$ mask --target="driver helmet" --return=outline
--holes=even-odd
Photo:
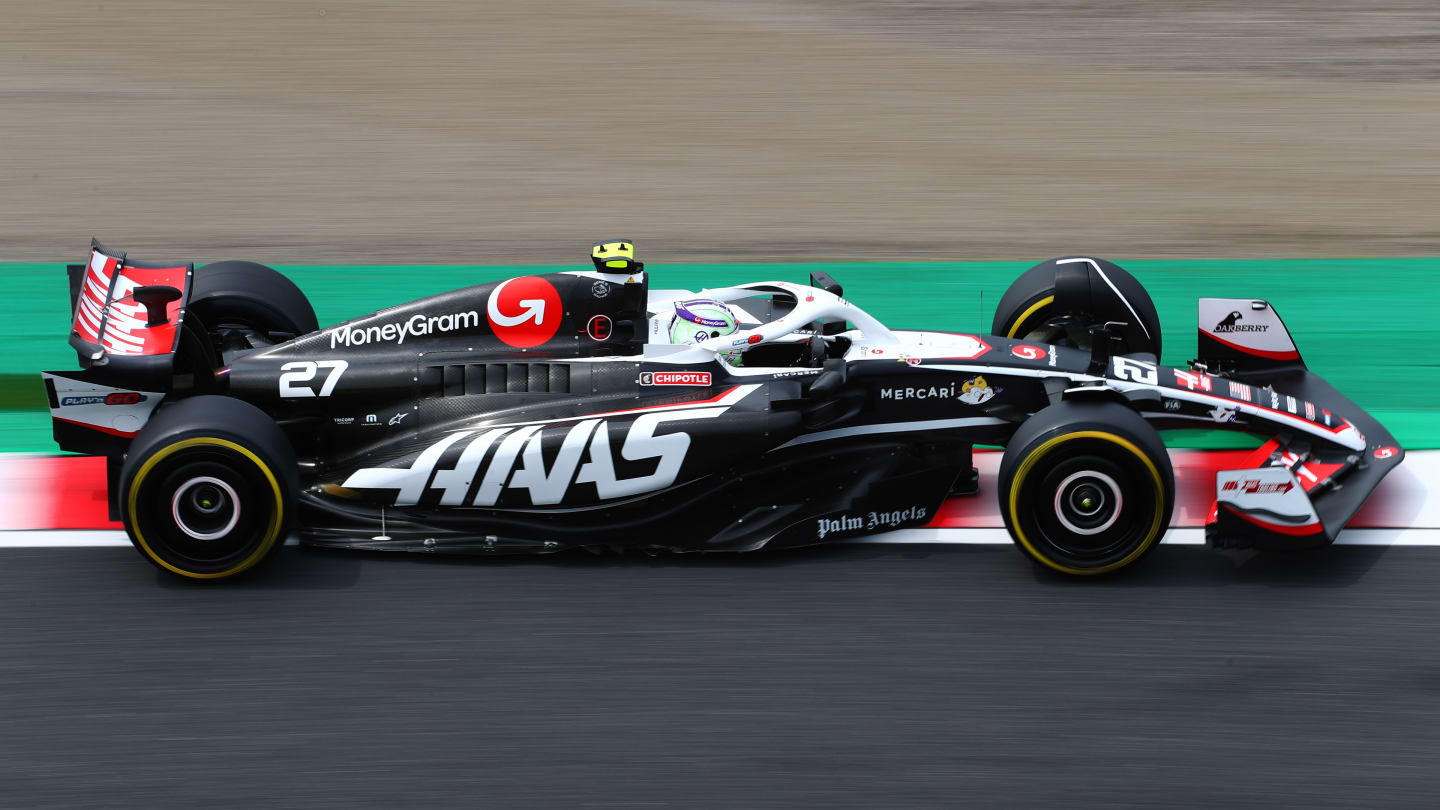
[[[675,312],[669,327],[669,339],[672,344],[694,344],[702,341],[735,333],[739,327],[737,319],[729,307],[717,301],[706,299],[693,299],[674,303]],[[730,364],[738,364],[739,356],[727,350],[719,353]]]

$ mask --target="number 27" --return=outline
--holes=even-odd
[[[302,361],[287,363],[281,366],[282,373],[279,378],[279,395],[283,398],[316,397],[326,397],[330,396],[348,365],[348,361],[334,360],[332,361]],[[319,368],[329,369],[318,395],[308,383],[314,379]]]

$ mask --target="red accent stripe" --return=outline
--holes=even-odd
[[[548,421],[568,421],[629,413],[641,411],[650,411],[710,404],[714,403],[741,387],[736,385],[708,399],[689,401],[664,405],[644,406],[628,409],[569,417]]]
[[[1249,355],[1278,360],[1297,360],[1301,357],[1297,351],[1274,351],[1250,348],[1223,339],[1203,329],[1198,329],[1199,333],[1217,341],[1230,348]]]
[[[1258,468],[1265,464],[1271,455],[1279,449],[1279,445],[1276,440],[1272,439],[1267,441],[1248,456],[1242,464],[1234,469],[1245,469]]]
[[[109,522],[106,495],[105,459],[97,457],[67,456],[0,458],[0,529],[118,529],[120,524]],[[1260,451],[1242,450],[1214,451],[1180,451],[1172,452],[1177,488],[1172,527],[1200,527],[1213,520],[1215,470],[1247,468],[1247,459]],[[995,495],[995,475],[1001,456],[1001,451],[976,449],[973,459],[980,472],[980,492],[974,496],[951,498],[942,503],[928,528],[996,528],[1004,526]],[[1353,528],[1414,528],[1417,503],[1416,481],[1402,470],[1384,480],[1348,525]]]
[[[1235,402],[1243,401],[1246,406],[1277,415],[1289,420],[1296,420],[1304,424],[1311,425],[1322,430],[1337,434],[1353,424],[1343,417],[1336,417],[1338,423],[1333,426],[1328,426],[1322,423],[1309,421],[1300,415],[1262,405],[1258,403],[1260,389],[1252,386],[1257,401],[1244,401],[1237,398],[1227,397],[1203,391],[1191,391],[1180,386],[1174,386],[1175,390],[1184,391],[1189,394],[1213,399],[1222,404],[1229,405]]]
[[[1291,536],[1303,536],[1315,534],[1320,532],[1324,529],[1319,522],[1313,522],[1298,526],[1270,522],[1240,511],[1227,504],[1223,506],[1228,512],[1268,531]]]
[[[119,437],[128,438],[132,438],[136,436],[138,431],[127,432],[92,424],[59,417],[51,417],[56,421],[62,422],[87,429],[94,430]]]

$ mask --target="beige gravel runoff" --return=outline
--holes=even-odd
[[[746,2],[558,0],[459,2],[0,2],[0,260],[75,259],[91,235],[145,257],[246,257],[274,263],[486,263],[583,261],[589,241],[616,235],[637,239],[650,262],[738,259],[1037,258],[1084,250],[1118,258],[1433,255],[1440,252],[1440,17],[1435,3],[1153,2]]]

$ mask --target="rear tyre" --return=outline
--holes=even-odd
[[[1162,343],[1159,318],[1153,302],[1138,280],[1118,265],[1105,260],[1079,257],[1079,264],[1063,257],[1037,264],[1018,277],[1001,297],[992,324],[991,334],[1016,339],[1086,349],[1090,348],[1089,327],[1103,325],[1108,319],[1131,323],[1130,327],[1119,329],[1120,354],[1145,353],[1159,357]],[[1063,301],[1064,295],[1057,296],[1057,275],[1064,268],[1092,268],[1098,268],[1095,283],[1080,286],[1086,293],[1081,300]],[[1103,296],[1106,312],[1098,311],[1096,295]]]
[[[1065,401],[1039,411],[1020,427],[1005,450],[999,473],[1000,508],[1007,528],[1020,551],[1042,566],[1067,575],[1088,576],[1110,573],[1137,563],[1157,545],[1168,527],[1174,504],[1174,477],[1168,455],[1156,431],[1128,406],[1115,402],[1085,402]]]
[[[313,308],[304,294],[291,280],[272,268],[249,261],[222,261],[202,266],[195,271],[189,307],[212,332],[226,328],[243,328],[262,334],[274,332],[298,335],[316,331],[318,324]]]
[[[135,548],[150,562],[165,571],[187,579],[214,580],[236,576],[269,559],[283,543],[291,519],[298,478],[294,452],[282,431],[268,416],[250,404],[223,396],[196,396],[162,409],[139,433],[126,456],[120,476],[120,503],[124,526]]]

